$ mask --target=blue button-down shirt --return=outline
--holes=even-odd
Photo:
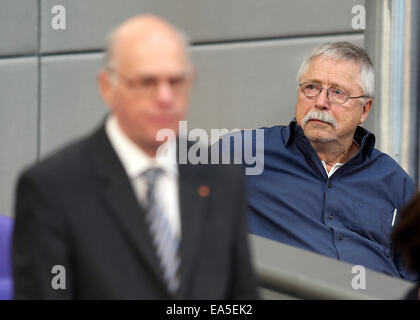
[[[412,180],[392,158],[374,148],[375,136],[362,127],[357,128],[354,139],[360,146],[359,152],[336,171],[329,178],[320,160],[300,127],[294,119],[288,126],[277,126],[264,129],[264,171],[259,175],[247,175],[250,228],[253,233],[354,264],[361,265],[394,276],[414,281],[416,276],[407,272],[390,244],[390,235],[393,225],[398,222],[398,212],[409,200],[415,191],[415,186]]]

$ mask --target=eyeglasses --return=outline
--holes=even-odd
[[[332,87],[328,88],[324,88],[318,83],[314,82],[306,82],[302,83],[299,83],[302,92],[306,97],[311,98],[315,97],[319,95],[323,89],[326,89],[327,93],[327,97],[330,102],[336,104],[342,104],[346,103],[348,99],[365,98],[370,98],[367,96],[359,96],[351,97],[344,91],[340,89]]]
[[[162,82],[166,82],[169,86],[175,95],[181,95],[186,93],[191,83],[191,76],[186,72],[182,74],[172,76],[166,79],[161,79],[157,77],[153,76],[140,76],[136,78],[132,78],[128,77],[119,71],[113,68],[106,68],[112,72],[116,72],[123,81],[126,86],[136,91],[138,94],[146,96],[155,96]]]

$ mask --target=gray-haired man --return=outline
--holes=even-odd
[[[298,91],[295,119],[287,126],[278,126],[264,129],[264,170],[262,175],[248,175],[250,227],[253,233],[355,264],[361,265],[393,276],[411,279],[390,244],[390,233],[398,218],[398,211],[411,197],[415,189],[413,181],[393,159],[374,148],[375,136],[360,125],[366,120],[371,109],[374,95],[374,72],[371,60],[364,50],[348,42],[326,43],[313,51],[303,62],[298,74]]]

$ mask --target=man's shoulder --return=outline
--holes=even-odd
[[[283,133],[288,129],[288,125],[277,125],[273,126],[266,126],[253,129],[244,129],[236,132],[233,134],[239,134],[239,133],[243,135],[248,134],[255,134],[255,132],[263,132],[265,136],[266,135],[271,136],[276,136]]]
[[[288,126],[282,125],[275,125],[277,126],[254,128],[256,129],[247,129],[237,130],[224,135],[220,138],[220,143],[225,144],[229,144],[232,142],[236,142],[239,137],[242,141],[246,141],[250,140],[254,142],[260,138],[264,138],[265,142],[269,142],[273,140],[278,141],[281,136],[284,140],[287,134]]]
[[[402,168],[398,162],[389,155],[386,153],[379,150],[375,148],[375,149],[372,150],[371,159],[374,160],[375,164],[378,170],[382,170],[384,172],[392,172],[395,176],[405,180],[410,181],[414,186],[414,183],[412,179],[406,171]]]
[[[184,166],[195,178],[200,178],[206,177],[207,180],[215,180],[219,181],[225,185],[227,185],[233,180],[242,179],[244,168],[242,164],[226,163],[222,163],[221,161],[217,161],[213,163],[210,162],[206,164],[190,164],[180,165],[180,167]]]
[[[41,160],[41,161],[28,167],[22,172],[22,176],[25,176],[37,178],[58,179],[68,176],[80,175],[83,168],[87,168],[89,162],[88,159],[91,146],[93,142],[93,135],[89,135],[78,139],[60,148],[45,155]]]
[[[397,161],[388,154],[379,150],[375,148],[375,149],[372,150],[371,159],[372,159],[384,166],[385,166],[390,169],[395,170],[402,173],[407,174]]]

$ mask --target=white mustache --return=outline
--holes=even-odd
[[[308,121],[313,120],[318,120],[329,124],[333,126],[334,129],[337,129],[337,122],[333,116],[329,113],[324,111],[320,111],[312,110],[306,115],[302,121],[302,126],[305,127]]]

